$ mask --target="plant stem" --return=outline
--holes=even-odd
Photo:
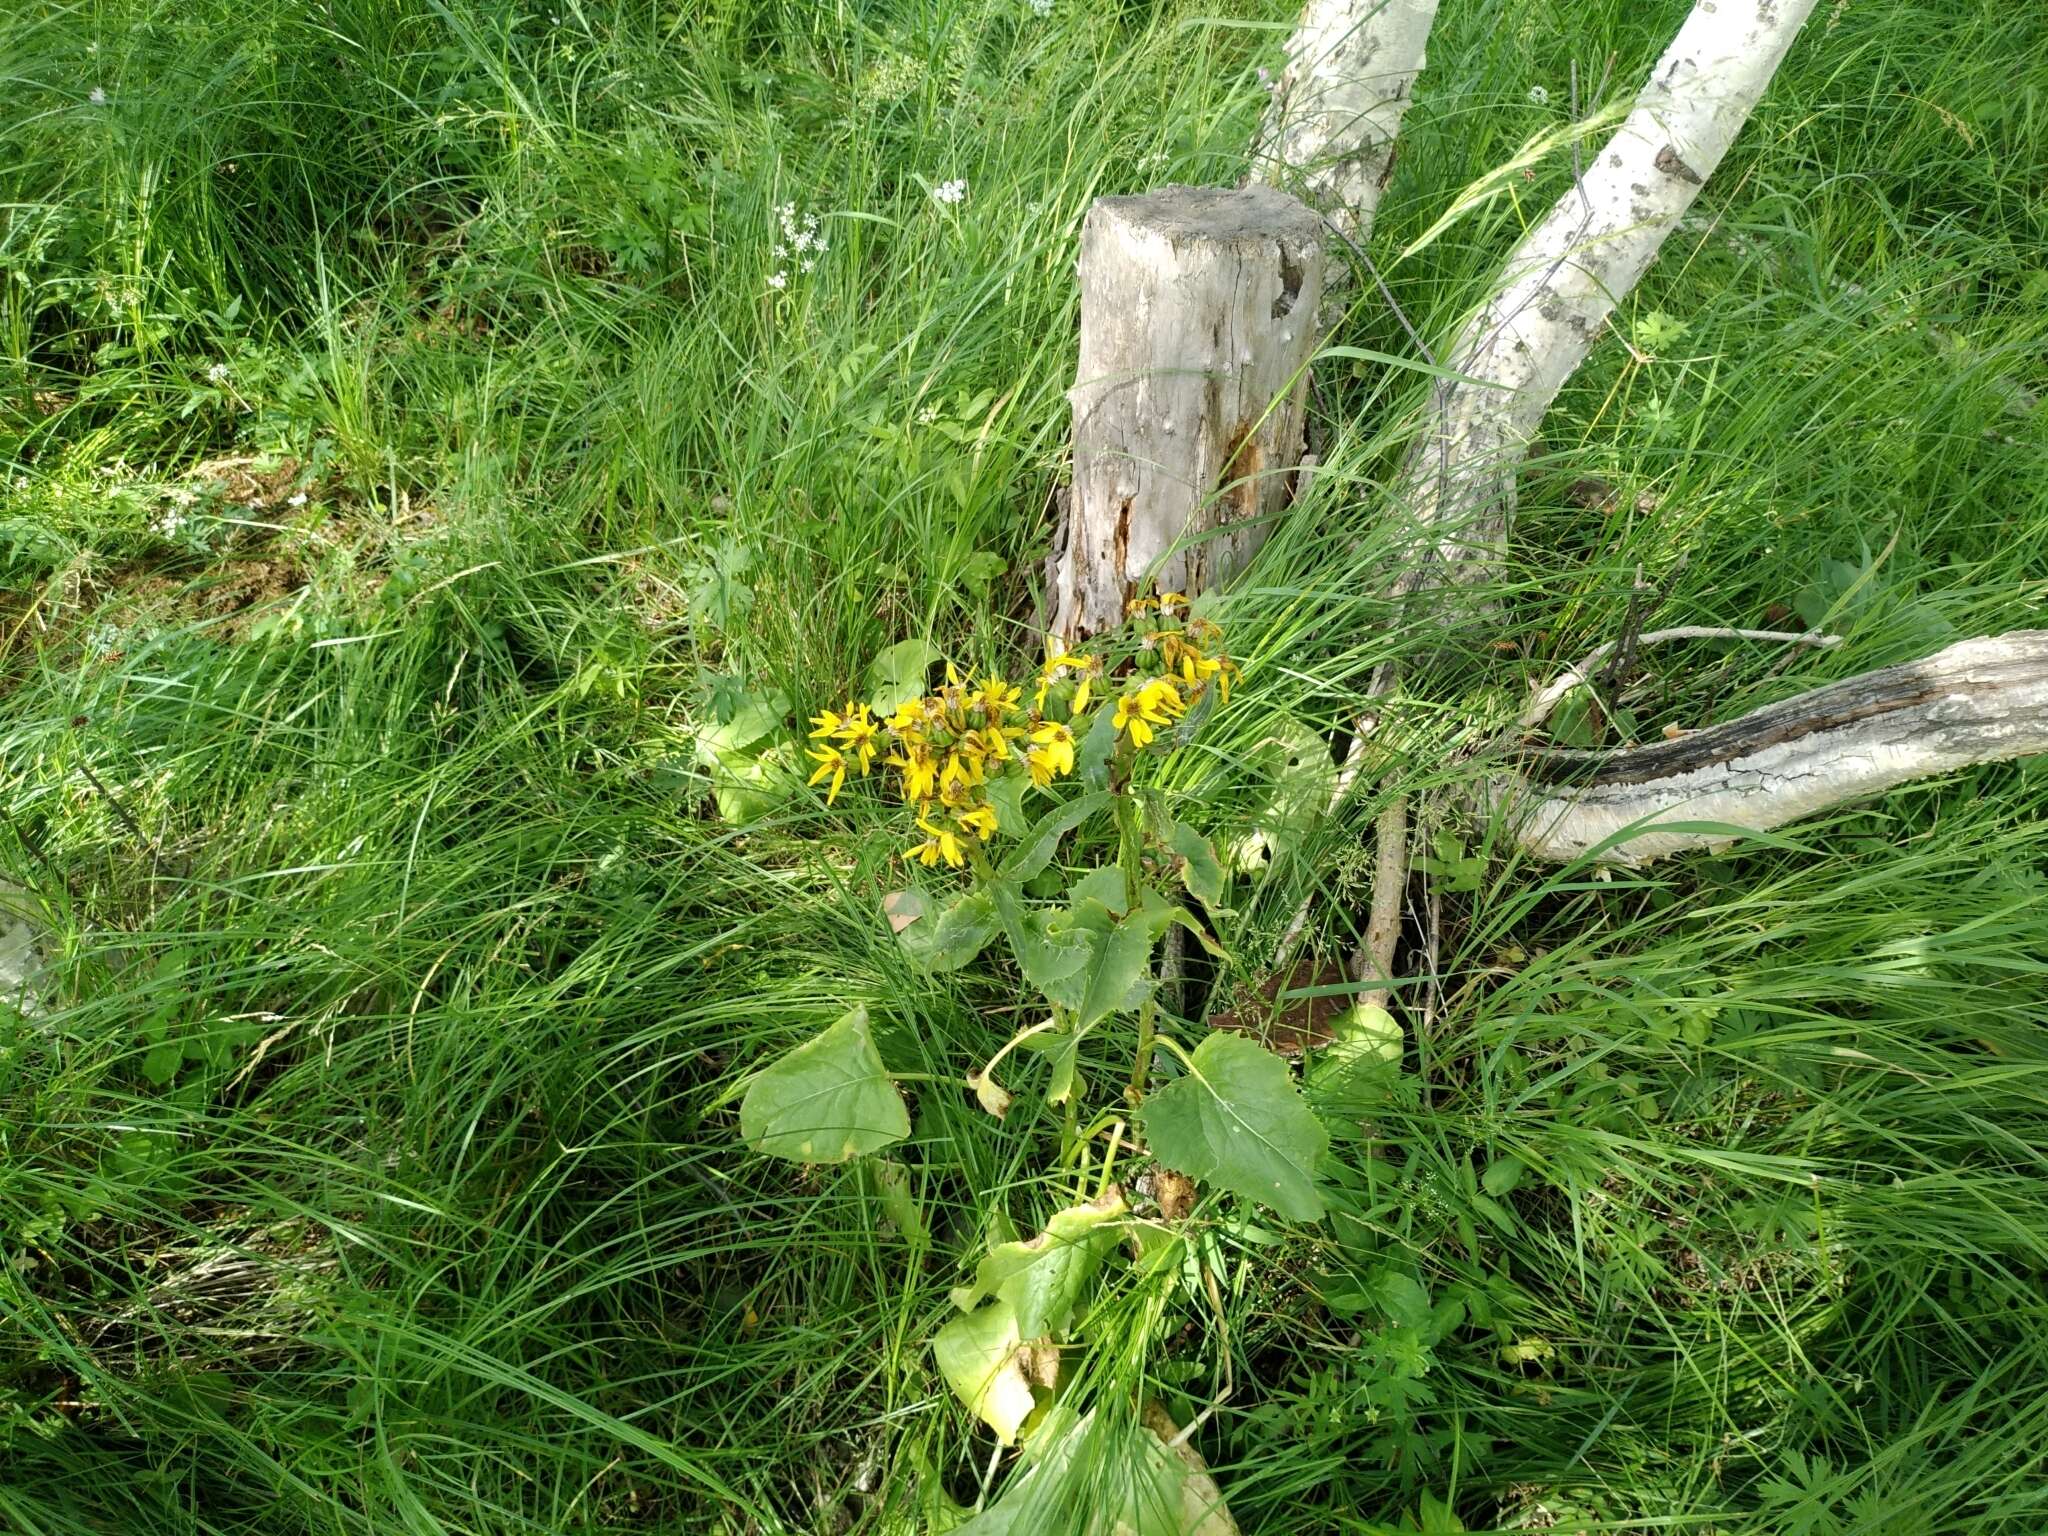
[[[1126,1091],[1126,1099],[1134,1107],[1143,1101],[1156,1039],[1156,1003],[1148,996],[1140,1008],[1138,1041],[1131,1078]]]

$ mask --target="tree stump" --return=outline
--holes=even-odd
[[[1256,186],[1239,189],[1176,187],[1097,201],[1084,220],[1078,269],[1082,292],[1079,377],[1069,396],[1073,411],[1073,493],[1065,528],[1051,563],[1051,632],[1069,645],[1118,625],[1131,599],[1156,587],[1192,593],[1222,584],[1245,566],[1290,498],[1302,450],[1307,384],[1325,272],[1319,215],[1278,189]]]

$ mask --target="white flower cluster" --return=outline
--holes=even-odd
[[[941,182],[931,190],[931,196],[937,202],[943,205],[956,205],[965,200],[968,190],[968,183],[963,177]]]
[[[1037,19],[1048,19],[1053,12],[1055,0],[1026,0],[1027,7]]]
[[[181,512],[174,507],[165,509],[152,523],[153,530],[165,540],[175,540],[190,520]]]
[[[767,279],[770,290],[782,291],[787,289],[790,275],[788,263],[795,259],[799,271],[806,274],[813,270],[817,257],[827,250],[827,243],[819,231],[820,221],[815,213],[799,214],[796,203],[776,204],[775,211],[782,238],[772,249],[773,258],[783,265]]]
[[[1529,101],[1533,104],[1539,106],[1547,105],[1550,98],[1548,90],[1543,85],[1534,85],[1529,90],[1527,94]]]
[[[207,367],[205,377],[209,383],[218,387],[225,387],[230,382],[230,371],[224,363],[216,362]]]

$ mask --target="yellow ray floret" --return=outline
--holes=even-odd
[[[965,864],[965,857],[959,837],[950,829],[934,824],[923,816],[918,816],[916,825],[927,834],[927,839],[906,849],[906,857],[920,861],[928,867],[935,866],[942,858],[949,867],[959,868]]]
[[[818,762],[818,766],[807,781],[811,786],[830,778],[827,798],[828,806],[834,801],[845,780],[847,765],[844,753],[832,746],[808,749],[808,755]]]
[[[1049,721],[1032,728],[1029,739],[1032,744],[1026,755],[1026,762],[1034,784],[1045,788],[1055,778],[1072,772],[1075,764],[1075,748],[1071,730],[1065,725]]]

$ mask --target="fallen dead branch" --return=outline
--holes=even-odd
[[[1927,658],[1836,682],[1717,725],[1646,746],[1612,751],[1527,750],[1516,769],[1487,777],[1478,794],[1483,810],[1505,816],[1517,846],[1535,858],[1560,862],[1588,855],[1602,862],[1637,865],[1678,852],[1727,845],[1746,831],[1764,832],[1902,784],[1981,764],[2048,752],[2048,630],[2025,630],[1961,641]]]

